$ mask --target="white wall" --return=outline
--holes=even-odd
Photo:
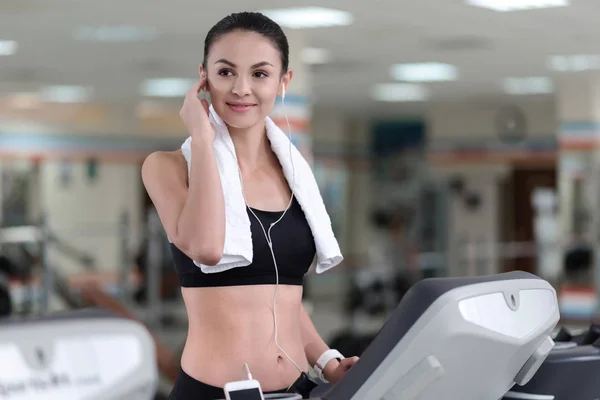
[[[477,212],[468,211],[464,206],[456,195],[450,199],[449,212],[449,233],[450,246],[465,239],[490,243],[498,243],[500,230],[499,217],[500,208],[498,191],[500,183],[512,169],[509,163],[497,163],[493,165],[447,166],[449,165],[432,166],[433,175],[441,179],[458,174],[464,178],[467,187],[481,196],[482,204]],[[459,103],[458,104],[435,105],[430,108],[428,123],[428,133],[430,142],[434,144],[441,141],[463,140],[467,138],[481,139],[495,141],[498,137],[495,131],[494,120],[501,105],[484,105]],[[555,107],[553,102],[532,102],[518,105],[526,117],[530,138],[555,137],[557,129]],[[468,266],[454,253],[451,258],[451,270],[462,275]],[[494,272],[500,266],[493,261],[489,266],[488,273]]]
[[[87,252],[94,257],[98,268],[104,271],[116,271],[121,266],[120,251],[121,241],[119,235],[119,224],[121,215],[125,210],[129,213],[132,230],[130,236],[130,242],[134,247],[139,243],[142,197],[142,188],[139,167],[134,164],[99,164],[95,181],[88,182],[86,164],[78,162],[72,164],[72,177],[69,185],[62,187],[60,178],[63,167],[59,162],[43,162],[40,172],[40,191],[42,195],[40,207],[48,216],[51,229],[59,238],[63,239],[77,248]],[[81,267],[72,260],[53,249],[50,254],[52,262],[65,272],[81,273]]]

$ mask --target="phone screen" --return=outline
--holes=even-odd
[[[229,392],[229,397],[230,395],[231,400],[262,400],[262,398],[259,389],[255,388],[250,388],[252,389],[246,389],[234,391]]]

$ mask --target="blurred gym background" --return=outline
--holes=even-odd
[[[294,2],[261,0],[251,7],[236,1],[215,3],[174,0],[167,2],[54,0],[1,0],[0,11],[0,316],[36,315],[96,305],[144,323],[155,336],[159,369],[167,389],[175,376],[187,328],[185,311],[164,233],[141,182],[139,165],[151,151],[177,149],[187,136],[178,114],[184,93],[196,79],[206,31],[227,13],[244,10],[264,11],[284,27],[291,43],[292,67],[296,73],[283,107],[278,102],[272,117],[281,123],[285,111],[290,119],[295,143],[311,162],[346,259],[340,267],[322,275],[310,274],[305,283],[305,301],[323,338],[344,353],[358,356],[411,285],[425,277],[483,275],[518,269],[537,274],[554,284],[559,294],[563,324],[586,327],[597,312],[600,276],[596,254],[600,238],[600,53],[599,2],[595,0],[444,0],[380,1],[375,4],[336,0],[320,1],[320,7],[299,8]]]

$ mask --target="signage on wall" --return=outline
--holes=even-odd
[[[88,181],[93,183],[97,178],[98,174],[98,162],[97,158],[93,157],[87,160],[87,165],[86,163],[87,171],[87,177]]]

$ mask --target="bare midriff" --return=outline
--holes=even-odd
[[[274,391],[287,388],[301,375],[296,367],[276,345],[273,313],[274,285],[255,285],[206,288],[183,288],[182,291],[188,315],[189,326],[188,334],[181,361],[182,369],[193,378],[209,385],[222,387],[228,382],[247,378],[243,374],[243,364],[247,363],[254,379],[259,381],[264,391]],[[279,346],[289,355],[302,371],[308,371],[308,362],[305,354],[300,325],[300,313],[302,305],[302,286],[279,285],[276,298],[277,336]]]

